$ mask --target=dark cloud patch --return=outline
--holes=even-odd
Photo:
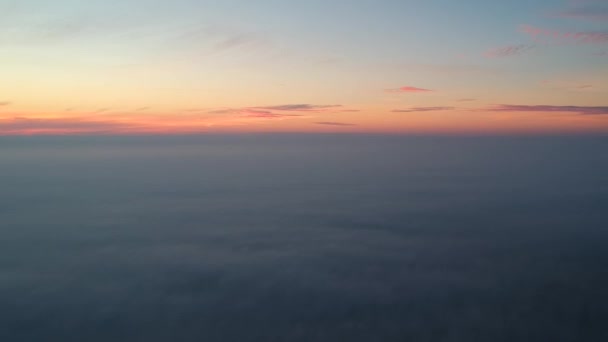
[[[414,107],[407,109],[397,109],[392,111],[392,112],[399,113],[409,113],[420,112],[441,111],[454,110],[457,108],[453,107],[448,107],[444,106],[442,107],[436,106],[438,107]]]
[[[0,101],[0,107],[4,107],[8,106],[12,104],[10,101]]]

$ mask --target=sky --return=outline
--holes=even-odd
[[[318,0],[296,1],[274,0],[87,0],[0,0],[0,135],[65,134],[167,134],[221,132],[342,132],[392,133],[608,133],[608,0],[522,0],[502,1]]]

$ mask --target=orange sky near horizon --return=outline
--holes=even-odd
[[[0,4],[3,21],[0,25],[0,135],[67,134],[181,134],[213,132],[320,132],[482,134],[527,133],[608,133],[608,22],[595,16],[544,15],[549,11],[560,13],[586,13],[587,3],[572,4],[559,0],[544,0],[534,4],[515,2],[500,10],[484,2],[476,1],[481,17],[444,0],[415,6],[417,15],[408,10],[412,3],[388,1],[343,4],[314,1],[283,6],[237,0],[224,3],[177,0],[173,2],[130,0],[115,4],[98,1],[85,2],[25,0]],[[439,24],[427,18],[445,18],[458,25]],[[310,25],[305,16],[316,18],[317,25]]]

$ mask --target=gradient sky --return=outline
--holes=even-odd
[[[578,132],[608,132],[608,0],[419,1],[399,0],[318,0],[296,1],[274,0],[108,0],[0,0],[0,135],[29,134],[191,133],[206,132],[399,132],[407,133]]]

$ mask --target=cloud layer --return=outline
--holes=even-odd
[[[94,134],[113,133],[128,130],[132,130],[137,127],[128,123],[98,119],[92,120],[81,118],[58,118],[48,119],[36,118],[16,117],[8,119],[0,119],[0,134],[30,133],[33,134],[67,134],[71,133]]]
[[[249,107],[216,109],[207,111],[206,114],[219,115],[229,115],[244,118],[271,119],[279,119],[284,118],[310,116],[315,114],[328,113],[334,113],[355,112],[358,110],[352,109],[347,109],[340,105],[325,105],[303,104],[286,104],[284,105],[258,106]]]
[[[546,112],[571,113],[581,115],[608,115],[608,106],[566,106],[544,105],[516,105],[503,104],[492,107],[486,108],[485,111],[500,112]]]
[[[390,93],[424,93],[433,92],[433,90],[422,88],[415,87],[411,86],[403,86],[399,88],[390,89],[386,89],[385,92]]]
[[[343,127],[350,126],[356,126],[356,124],[349,123],[337,122],[324,121],[322,122],[316,122],[314,123],[318,125],[337,126],[345,126]]]
[[[339,105],[322,105],[300,104],[289,104],[287,105],[270,106],[256,107],[251,107],[254,108],[264,110],[288,111],[301,112],[321,112],[335,110],[343,106]]]
[[[397,109],[392,111],[392,112],[401,113],[409,113],[422,112],[439,111],[443,111],[454,110],[457,108],[453,107],[447,107],[437,106],[435,107],[414,107],[406,109]]]

